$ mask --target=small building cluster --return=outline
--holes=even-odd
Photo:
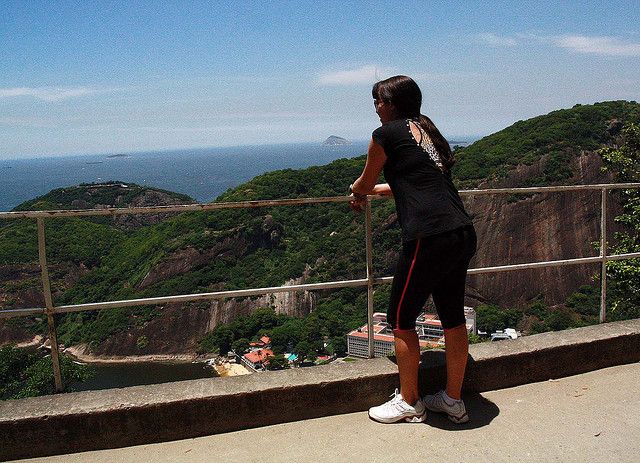
[[[264,370],[269,362],[269,358],[275,355],[271,348],[271,339],[267,336],[263,336],[257,341],[249,343],[250,349],[248,352],[239,357],[242,364],[254,371]]]
[[[420,348],[440,347],[444,346],[444,331],[440,321],[435,314],[422,313],[417,319],[416,324]],[[384,357],[394,352],[394,339],[392,328],[388,325],[385,313],[373,313],[373,319],[374,357]],[[368,331],[367,324],[347,334],[347,351],[350,356],[368,358]],[[477,334],[475,309],[465,306],[466,325],[469,333]]]
[[[262,336],[259,341],[249,342],[249,348],[250,350],[242,355],[237,354],[241,364],[253,371],[262,371],[266,370],[269,363],[269,358],[275,356],[275,354],[271,348],[271,339],[267,336]],[[291,352],[286,352],[283,357],[288,361],[289,367],[298,366],[299,357],[298,354]],[[333,357],[326,355],[319,355],[316,360],[318,362],[330,360]],[[230,355],[235,356],[234,352],[229,352]]]

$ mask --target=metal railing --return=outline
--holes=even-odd
[[[0,219],[36,218],[37,224],[39,264],[45,303],[45,308],[9,309],[0,310],[0,318],[21,317],[35,315],[47,315],[48,328],[56,391],[63,389],[59,363],[59,352],[54,315],[73,312],[166,303],[254,296],[283,292],[306,291],[367,286],[368,334],[368,352],[371,359],[374,355],[373,308],[373,285],[391,283],[394,277],[375,277],[373,269],[371,200],[384,198],[380,196],[367,196],[365,213],[366,278],[360,279],[285,286],[256,288],[170,296],[55,306],[52,297],[46,256],[45,219],[63,217],[96,216],[116,216],[128,214],[142,214],[230,209],[304,205],[326,203],[344,203],[350,201],[350,196],[250,201],[146,207],[114,208],[91,210],[71,210],[0,212]],[[606,227],[607,217],[607,193],[611,190],[640,188],[640,183],[626,183],[519,188],[502,188],[460,191],[461,196],[470,196],[504,194],[524,194],[581,191],[601,191],[600,252],[598,256],[468,269],[468,275],[592,263],[601,263],[601,282],[600,323],[606,321],[606,261],[640,258],[640,252],[607,255]]]

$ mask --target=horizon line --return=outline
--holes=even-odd
[[[178,148],[164,148],[154,149],[126,150],[106,151],[86,153],[82,152],[73,152],[49,154],[44,154],[24,155],[20,157],[9,155],[11,157],[2,157],[0,154],[0,161],[16,161],[70,157],[108,156],[117,154],[130,155],[156,153],[167,153],[192,150],[223,149],[265,147],[287,145],[322,145],[323,141],[296,141],[292,142],[268,143],[233,145],[221,145],[215,146],[211,145],[203,146],[193,146]],[[447,140],[450,144],[455,142],[472,143],[487,135],[468,135],[454,136]],[[368,143],[370,139],[354,139],[347,145],[326,145],[329,146],[349,146],[355,143]]]

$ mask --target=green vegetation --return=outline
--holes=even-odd
[[[200,344],[200,351],[224,354],[232,348],[236,350],[247,346],[250,341],[257,341],[262,335],[270,336],[272,349],[276,355],[288,352],[296,352],[302,360],[306,359],[312,361],[320,354],[343,355],[346,351],[345,333],[366,323],[366,312],[360,309],[366,306],[365,293],[361,290],[343,289],[323,298],[313,312],[303,319],[275,313],[272,308],[262,308],[248,316],[240,317],[230,324],[220,324],[204,337]]]
[[[52,363],[49,356],[42,357],[39,353],[10,346],[2,346],[0,350],[0,400],[30,397],[55,393]],[[89,366],[75,364],[68,357],[62,356],[60,360],[61,373],[64,381],[70,383],[87,380],[94,374]]]
[[[47,219],[47,250],[56,305],[281,285],[304,274],[306,282],[362,278],[365,274],[365,257],[363,217],[350,212],[345,204],[318,205],[190,212],[169,217],[160,222],[133,227],[120,227],[110,218]],[[470,146],[456,149],[458,160],[453,173],[460,186],[468,187],[504,175],[515,165],[541,163],[540,175],[527,183],[546,184],[571,178],[570,160],[582,150],[595,149],[613,140],[607,129],[608,120],[640,121],[640,105],[632,102],[616,101],[562,110],[517,123]],[[246,318],[215,330],[203,338],[200,349],[209,352],[242,345],[263,330],[272,337],[276,352],[284,352],[289,346],[313,353],[345,352],[344,333],[364,323],[366,300],[363,290],[320,291],[315,310],[303,320],[272,314],[244,332],[239,325],[254,322]],[[216,202],[345,195],[345,188],[362,171],[364,156],[339,160],[326,165],[299,170],[286,169],[267,173],[222,194]],[[162,312],[158,306],[67,314],[58,318],[59,339],[67,345],[87,342],[93,349],[115,333],[130,331],[139,349],[147,347],[139,329]],[[149,190],[132,184],[124,188],[116,181],[111,187],[95,188],[90,185],[60,189],[23,204],[16,209],[68,209],[101,205],[126,206]],[[377,274],[391,274],[400,241],[400,230],[393,216],[393,201],[376,201],[373,206],[374,267]],[[36,228],[33,219],[0,223],[0,265],[29,265],[37,262]],[[37,277],[16,281],[0,281],[0,288],[6,295],[9,307],[28,286],[39,287]],[[539,330],[566,325],[567,318],[557,314],[554,319],[529,315],[537,320]],[[389,287],[378,287],[374,297],[375,311],[385,311]],[[571,323],[587,323],[592,315],[571,309]],[[485,315],[496,326],[505,321],[488,308]],[[615,308],[620,314],[632,306],[620,299]],[[188,202],[190,198],[165,192],[177,201]],[[611,265],[612,279],[618,270]],[[505,317],[517,316],[509,310]],[[619,291],[631,290],[628,284]],[[613,162],[611,170],[620,168]]]
[[[454,175],[463,189],[475,187],[484,180],[503,177],[512,168],[521,164],[530,165],[541,160],[543,164],[543,175],[530,181],[530,184],[521,186],[544,185],[557,181],[565,181],[572,176],[567,162],[583,150],[594,150],[611,141],[611,137],[606,130],[609,122],[614,119],[625,121],[640,121],[640,105],[634,102],[620,101],[610,101],[588,105],[577,105],[570,109],[564,109],[523,121],[519,121],[507,128],[477,141],[468,147],[456,150],[457,162],[453,170]]]
[[[608,319],[613,320],[640,318],[640,258],[607,262],[608,286],[607,296],[609,308]],[[623,128],[616,146],[604,148],[599,151],[603,159],[603,170],[612,172],[618,182],[640,182],[640,124],[630,123]],[[636,252],[640,252],[640,189],[623,190],[619,193],[623,211],[615,220],[625,227],[624,231],[616,233],[614,237],[616,245],[608,252],[618,254]]]
[[[523,315],[523,312],[513,309],[504,309],[492,304],[490,305],[481,305],[476,308],[477,320],[478,320],[477,325],[478,330],[490,333],[510,327],[516,327]]]
[[[479,330],[490,333],[507,328],[514,328],[526,334],[531,334],[575,328],[598,323],[599,305],[600,296],[599,289],[589,285],[584,285],[577,291],[569,296],[564,304],[551,308],[546,305],[541,299],[534,300],[523,309],[510,309],[491,304],[480,305],[476,310]],[[469,340],[476,343],[475,336]]]
[[[16,207],[12,211],[87,209],[93,208],[99,205],[111,207],[127,207],[141,195],[149,191],[163,193],[172,198],[183,203],[193,202],[193,199],[186,195],[156,188],[150,188],[131,183],[125,184],[121,182],[113,181],[99,184],[82,184],[75,186],[55,189],[44,195],[25,202]]]

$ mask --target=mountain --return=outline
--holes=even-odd
[[[192,204],[197,202],[187,195],[151,187],[144,187],[133,183],[113,182],[84,184],[63,188],[55,189],[44,195],[25,202],[15,207],[12,211],[39,210],[74,210],[153,206],[164,205]],[[147,214],[135,216],[118,216],[113,223],[120,228],[129,229],[157,223],[167,218],[168,214]],[[93,219],[104,224],[111,219]]]
[[[621,124],[640,120],[640,105],[634,102],[611,101],[589,105],[579,105],[516,123],[501,131],[483,138],[456,153],[458,161],[453,172],[461,188],[492,188],[541,186],[559,184],[590,184],[612,182],[612,177],[601,172],[601,157],[594,151],[603,146],[615,143]],[[502,195],[480,196],[467,199],[466,206],[473,213],[476,228],[483,241],[472,265],[479,267],[527,262],[555,260],[598,255],[592,243],[599,240],[600,192],[554,193],[525,196]],[[588,284],[599,268],[596,264],[478,275],[471,278],[469,283],[480,292],[486,301],[496,302],[504,306],[524,306],[537,297],[542,297],[548,305],[560,304],[581,285]],[[608,214],[609,240],[619,227],[613,220],[620,212],[616,195],[611,193]]]
[[[47,220],[47,247],[55,304],[63,304],[359,278],[365,275],[363,216],[351,213],[345,204],[316,205],[181,213],[149,222],[120,224],[107,218]],[[201,338],[217,326],[254,312],[261,307],[271,307],[284,316],[304,317],[299,329],[319,338],[343,339],[344,333],[366,321],[366,292],[360,289],[285,294],[235,300],[181,304],[68,314],[59,324],[59,339],[67,345],[85,343],[96,355],[127,355],[197,351]],[[461,188],[588,183],[609,181],[601,172],[597,148],[615,142],[619,123],[640,120],[640,105],[634,102],[616,101],[574,107],[516,123],[469,146],[456,148],[455,180]],[[467,197],[465,203],[473,218],[481,240],[472,267],[593,255],[599,224],[599,194],[563,194],[519,196],[506,195]],[[542,299],[546,305],[560,305],[598,270],[595,265],[481,275],[470,278],[466,302],[473,307],[486,302],[525,309],[532,301]],[[361,156],[303,170],[286,169],[263,174],[219,196],[216,202],[344,195],[346,188],[361,172],[365,159]],[[28,220],[0,225],[0,305],[9,308],[43,306],[38,273],[35,225]],[[93,207],[133,204],[136,197],[155,197],[158,190],[143,189],[130,198],[124,193],[132,190],[115,185],[93,189],[88,185],[56,191],[18,207],[40,209]],[[399,248],[400,233],[392,200],[375,201],[373,209],[374,266],[376,275],[392,275]],[[0,342],[23,340],[44,329],[42,320],[16,319],[0,324]],[[385,311],[389,285],[377,287],[374,301],[375,311]],[[188,201],[164,191],[161,201]],[[614,199],[609,217],[616,214]]]
[[[332,135],[331,135],[322,143],[325,145],[350,145],[352,142],[344,138]]]

